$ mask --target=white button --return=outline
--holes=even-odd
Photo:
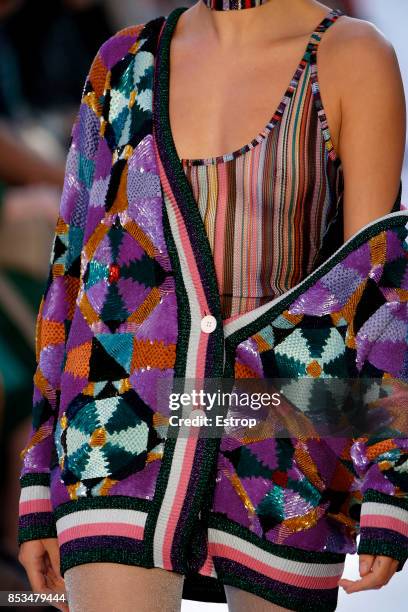
[[[194,419],[192,418],[199,417],[197,418],[205,416],[205,412],[204,410],[199,408],[194,408],[196,409],[192,410],[189,416],[189,418]]]
[[[201,330],[205,333],[210,333],[214,331],[217,325],[217,322],[215,317],[211,315],[207,315],[202,318],[201,323]]]

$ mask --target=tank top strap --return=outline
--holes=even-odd
[[[340,9],[332,9],[323,19],[311,36],[306,53],[305,61],[310,64],[310,80],[312,88],[312,92],[315,105],[321,125],[326,148],[329,156],[332,160],[338,159],[334,149],[333,143],[327,120],[327,118],[321,95],[317,65],[317,51],[323,35],[336,21],[340,16],[344,14]]]
[[[319,44],[322,38],[324,33],[335,23],[338,18],[344,14],[340,9],[331,9],[322,20],[311,35],[305,52],[305,61],[309,61],[312,57],[316,55]]]

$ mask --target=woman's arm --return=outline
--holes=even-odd
[[[328,99],[334,109],[332,116],[338,115],[337,141],[335,147],[343,165],[345,190],[344,195],[344,239],[346,240],[364,225],[391,211],[398,194],[405,147],[406,117],[404,91],[398,63],[393,47],[376,27],[366,21],[343,17],[329,33],[333,35],[328,42],[322,68],[326,76],[324,81],[329,84],[330,74],[335,95],[328,90]]]
[[[371,23],[344,17],[332,31],[324,60],[323,71],[329,78],[329,62],[334,69],[331,75],[334,92],[327,92],[336,137],[335,148],[342,162],[344,175],[344,241],[349,238],[365,225],[391,211],[399,193],[406,135],[406,116],[404,92],[399,66],[393,47]],[[406,439],[398,438],[375,445],[373,440],[358,439],[353,445],[352,456],[359,475],[363,497],[361,506],[359,555],[360,559],[360,579],[356,581],[341,579],[340,584],[348,593],[382,586],[388,582],[397,569],[401,569],[408,555],[405,533],[408,529],[408,489],[397,487],[404,479],[394,477],[408,462]]]
[[[0,178],[10,184],[17,185],[47,184],[62,187],[64,179],[64,168],[58,163],[53,163],[41,157],[35,151],[31,150],[9,126],[4,122],[0,120]]]

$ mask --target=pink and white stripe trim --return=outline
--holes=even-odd
[[[374,528],[389,529],[397,532],[406,537],[408,537],[408,511],[404,509],[390,504],[386,504],[378,502],[367,502],[369,501],[363,503],[361,508],[360,523],[361,528],[367,527]]]
[[[19,506],[19,512],[20,516],[38,512],[52,512],[53,509],[51,504],[50,495],[50,488],[46,486],[37,485],[25,487],[21,490]]]
[[[72,540],[84,537],[91,537],[100,535],[109,536],[119,536],[139,540],[143,539],[147,513],[136,510],[124,509],[90,509],[71,513],[56,521],[57,534],[60,545]]]
[[[295,586],[303,588],[318,589],[331,589],[336,587],[337,583],[343,572],[344,568],[344,562],[330,564],[324,563],[303,562],[287,559],[261,549],[253,544],[229,533],[209,528],[209,552],[213,557],[219,556],[241,564],[252,570],[269,578]]]

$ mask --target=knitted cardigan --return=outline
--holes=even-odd
[[[67,160],[65,184],[53,244],[48,278],[37,319],[32,431],[22,455],[19,541],[59,536],[62,574],[71,566],[89,561],[113,561],[170,569],[187,575],[197,598],[221,601],[218,578],[233,584],[245,557],[248,567],[268,555],[285,553],[292,560],[315,559],[337,563],[356,550],[356,535],[360,532],[359,553],[390,555],[400,561],[400,570],[408,555],[408,441],[395,428],[385,440],[369,436],[329,439],[316,437],[253,441],[234,438],[166,436],[170,408],[155,393],[163,379],[337,377],[353,379],[370,375],[399,387],[407,380],[408,211],[391,212],[361,229],[300,283],[277,298],[249,312],[223,321],[213,259],[202,221],[172,139],[168,112],[169,40],[179,8],[170,15],[119,32],[101,47],[87,78]],[[212,332],[202,327],[204,316],[216,324]]]

